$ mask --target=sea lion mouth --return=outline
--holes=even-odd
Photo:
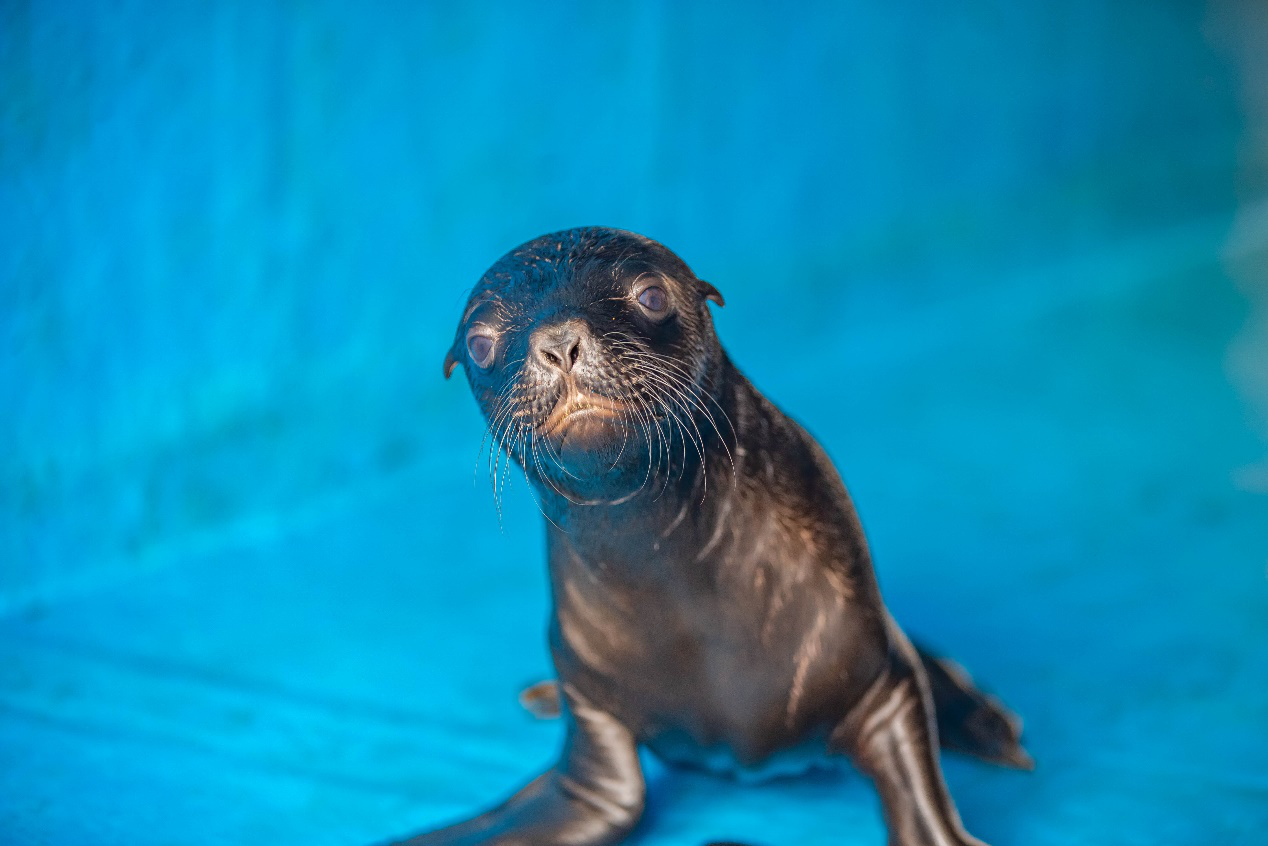
[[[626,411],[625,405],[610,398],[595,394],[581,391],[574,386],[561,397],[543,423],[541,429],[544,436],[551,437],[561,433],[570,426],[583,420],[594,422],[617,419],[623,416]]]

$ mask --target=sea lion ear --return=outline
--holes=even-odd
[[[703,280],[698,280],[701,289],[705,296],[705,300],[714,302],[720,307],[725,306],[724,298],[720,292],[711,284]]]
[[[447,353],[444,362],[444,367],[443,372],[446,379],[450,378],[451,374],[458,363],[453,350],[452,347]]]

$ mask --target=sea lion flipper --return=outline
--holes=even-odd
[[[946,749],[970,755],[984,761],[1021,770],[1034,770],[1034,761],[1021,743],[1022,722],[1019,716],[1010,710],[997,699],[976,687],[972,679],[961,666],[948,659],[936,656],[919,644],[914,644],[929,681],[935,707],[940,745]]]
[[[539,719],[551,719],[558,718],[561,714],[561,704],[558,683],[553,680],[546,680],[534,684],[519,693],[519,702],[523,708]]]
[[[633,733],[612,715],[590,705],[569,688],[562,693],[567,730],[561,760],[502,804],[467,821],[397,842],[392,846],[478,846],[495,842],[544,843],[564,843],[582,846],[617,843],[639,822],[644,806],[645,786]]]
[[[850,757],[861,771],[873,780],[880,795],[891,846],[983,846],[982,842],[965,831],[943,780],[934,733],[927,682],[914,649],[898,634],[886,667],[833,733],[832,744]]]

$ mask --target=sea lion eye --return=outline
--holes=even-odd
[[[478,330],[474,330],[468,334],[466,342],[468,351],[474,364],[482,369],[486,369],[492,364],[494,348],[494,339],[489,335]]]
[[[638,301],[646,310],[654,315],[662,315],[667,309],[669,304],[668,295],[662,287],[652,285],[646,288],[638,294]]]

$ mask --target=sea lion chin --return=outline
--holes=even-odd
[[[542,436],[550,439],[553,446],[553,454],[566,471],[573,477],[598,474],[613,469],[633,436],[625,424],[627,411],[621,403],[608,398],[571,387],[558,401],[540,429]]]
[[[624,427],[613,415],[598,409],[588,408],[572,412],[558,427],[555,434],[560,462],[574,474],[601,473],[605,469],[610,469],[620,456],[622,446],[628,442],[629,437]]]

